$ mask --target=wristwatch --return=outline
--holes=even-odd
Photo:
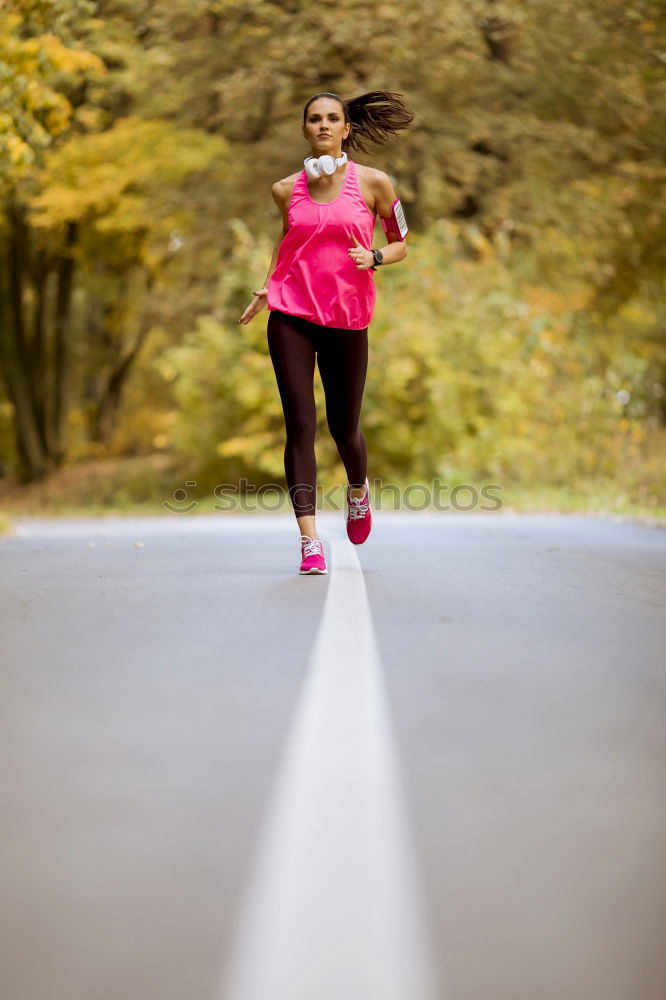
[[[376,267],[383,264],[383,255],[380,249],[373,249],[372,251]]]

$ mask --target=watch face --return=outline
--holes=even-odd
[[[378,264],[382,264],[383,262],[383,255],[381,251],[379,250],[374,250],[375,258]]]

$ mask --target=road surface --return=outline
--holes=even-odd
[[[330,569],[327,577],[300,577],[298,532],[291,514],[20,522],[20,533],[0,543],[1,731],[0,961],[4,1000],[436,1000],[662,1000],[666,993],[666,654],[666,531],[627,520],[584,516],[378,513],[368,542],[356,548],[347,541],[341,514],[318,517]]]

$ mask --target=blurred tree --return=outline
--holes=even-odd
[[[36,247],[33,255],[21,188],[29,182],[32,170],[50,144],[71,129],[75,102],[80,99],[84,77],[104,72],[100,58],[80,46],[67,47],[76,33],[83,31],[93,6],[88,3],[67,4],[52,0],[36,0],[30,3],[9,3],[8,15],[0,23],[0,51],[3,67],[3,109],[0,118],[0,186],[3,208],[0,218],[0,368],[14,410],[17,453],[26,478],[39,476],[62,457],[60,437],[68,363],[67,333],[72,283],[71,249],[76,239],[76,226],[68,225],[57,244]],[[50,339],[47,333],[47,291],[50,276],[55,282]],[[63,37],[58,38],[46,29],[57,20]],[[29,313],[27,285],[34,282]]]
[[[182,244],[180,232],[197,217],[183,190],[216,160],[216,170],[223,158],[224,141],[196,130],[179,129],[167,122],[128,117],[133,75],[141,70],[141,50],[131,36],[132,24],[121,14],[109,24],[91,17],[95,4],[37,0],[11,4],[0,41],[9,79],[0,135],[0,183],[4,194],[0,228],[1,299],[2,331],[0,365],[14,413],[16,448],[21,474],[27,479],[39,477],[63,460],[66,448],[63,433],[67,411],[81,400],[89,412],[91,440],[107,439],[117,411],[123,386],[154,319],[150,309],[151,293],[160,294],[164,271]],[[98,52],[82,48],[81,37],[89,38]],[[76,286],[80,297],[73,317]],[[75,265],[80,277],[75,288]]]

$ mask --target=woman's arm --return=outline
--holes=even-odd
[[[276,267],[279,250],[280,245],[289,228],[288,223],[287,211],[288,205],[288,198],[284,198],[286,194],[284,181],[278,181],[272,187],[271,193],[274,201],[282,213],[283,221],[282,230],[275,244],[272,257],[263,287],[268,287],[269,280]]]
[[[284,229],[279,236],[274,246],[272,257],[263,287],[267,288],[272,274],[276,267],[279,250],[280,245],[285,234]]]
[[[282,231],[274,246],[272,257],[266,279],[262,288],[254,291],[252,301],[237,322],[241,324],[247,324],[267,303],[268,285],[271,277],[276,267],[280,245],[288,229],[288,222],[287,215],[290,193],[285,197],[285,181],[280,181],[272,186],[272,195],[283,216],[283,224]]]
[[[392,207],[397,197],[390,178],[383,171],[376,171],[375,178],[375,212],[380,216],[387,219],[391,216]],[[382,266],[403,260],[407,255],[407,245],[405,240],[401,240],[392,233],[388,235],[389,244],[375,248],[381,250],[383,257],[383,262]]]

